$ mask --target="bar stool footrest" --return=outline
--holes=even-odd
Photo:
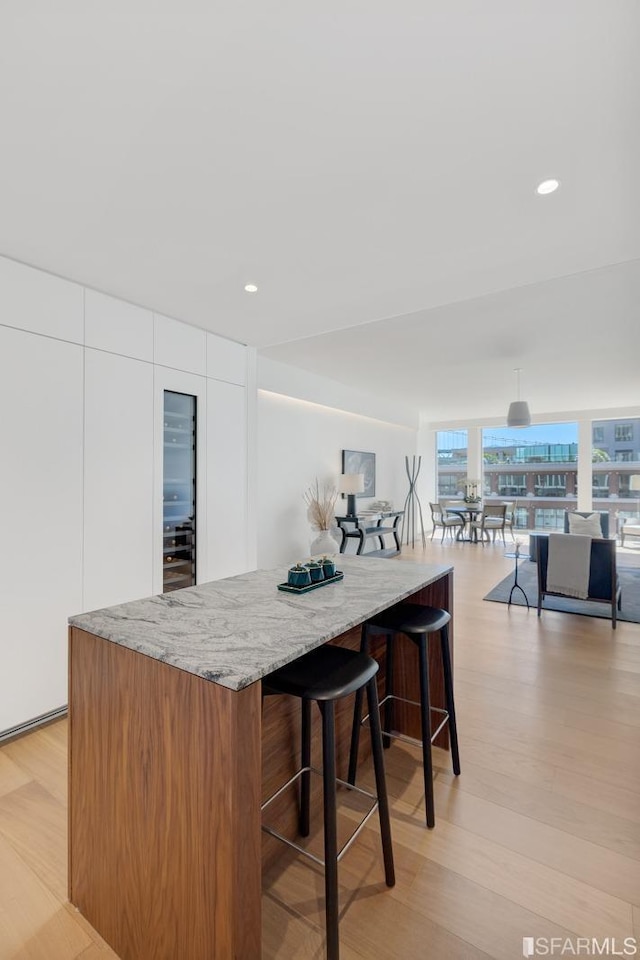
[[[448,711],[441,708],[430,706],[430,712],[437,713],[443,715],[443,719],[435,731],[431,736],[432,745],[437,737],[449,720],[449,715]],[[414,745],[422,743],[419,739],[410,737],[404,734],[390,732],[383,729],[382,735],[393,739],[397,739]],[[378,704],[381,709],[385,703],[392,700],[419,707],[421,703],[391,694],[384,697]],[[370,714],[366,714],[361,721],[361,725],[366,725]]]
[[[379,805],[377,796],[369,791],[336,777],[336,782],[349,790],[360,794],[373,801],[368,811],[338,853],[337,861],[338,863],[360,833],[370,818],[376,811]],[[262,830],[312,860],[320,866],[325,867],[325,860],[302,847],[294,841],[285,837],[275,829],[262,823]],[[310,766],[300,769],[282,786],[265,801],[261,805],[262,812],[274,801],[304,773],[309,772],[322,778],[323,774],[321,770]]]

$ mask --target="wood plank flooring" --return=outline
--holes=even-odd
[[[384,884],[377,826],[374,818],[340,864],[342,960],[511,960],[522,955],[523,936],[640,937],[640,625],[620,622],[614,634],[607,620],[545,612],[539,621],[534,610],[482,601],[483,595],[513,568],[501,545],[440,544],[437,540],[388,562],[443,562],[455,565],[455,680],[462,767],[461,777],[452,776],[448,754],[435,750],[436,828],[425,829],[419,750],[397,742],[385,753],[392,808],[397,885],[389,891]],[[66,721],[59,721],[0,748],[0,960],[115,960],[115,954],[66,901]],[[282,858],[264,874],[263,960],[322,960],[324,953],[323,874],[311,863],[284,849]],[[635,545],[619,553],[622,563],[640,566],[640,547]],[[345,830],[357,813],[345,796],[340,821]],[[365,768],[360,783],[372,783],[371,771]],[[320,841],[317,816],[311,843]]]

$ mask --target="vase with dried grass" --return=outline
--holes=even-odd
[[[310,546],[310,552],[312,556],[317,554],[332,555],[338,552],[338,544],[331,531],[335,524],[335,505],[339,493],[333,484],[326,482],[321,485],[316,477],[315,483],[308,488],[303,495],[307,506],[307,516],[312,528],[317,534]]]

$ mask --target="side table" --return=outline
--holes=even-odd
[[[369,551],[366,556],[390,557],[399,554],[401,550],[401,545],[398,533],[398,524],[405,511],[390,511],[368,515],[344,516],[336,516],[336,521],[341,531],[342,539],[340,546],[340,552],[345,553],[348,538],[358,539],[357,554],[362,556],[366,540],[372,537],[379,539],[380,549]],[[384,536],[391,533],[395,542],[395,548],[385,548]],[[391,525],[384,525],[385,520],[394,520]]]
[[[528,598],[524,590],[518,581],[518,561],[520,558],[520,543],[516,542],[514,553],[508,553],[504,556],[515,559],[514,576],[514,581],[509,594],[508,605],[512,605],[512,598],[515,590],[519,590],[524,598],[527,608],[530,609]]]

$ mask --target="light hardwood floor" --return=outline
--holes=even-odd
[[[522,955],[523,936],[640,938],[640,625],[620,623],[615,634],[606,620],[545,612],[540,621],[533,610],[482,601],[484,594],[513,568],[501,545],[440,544],[437,539],[424,549],[406,550],[396,562],[429,561],[455,564],[455,683],[463,775],[453,778],[447,753],[436,751],[436,828],[429,832],[424,826],[419,753],[413,746],[395,744],[386,752],[398,884],[390,891],[384,885],[375,819],[340,863],[342,960],[511,960]],[[66,901],[66,721],[61,721],[0,748],[0,960],[113,960],[115,955]],[[319,960],[323,957],[323,876],[311,863],[287,852],[264,877],[264,959]],[[639,564],[640,548],[621,551],[621,562]],[[342,824],[356,816],[345,801]]]

